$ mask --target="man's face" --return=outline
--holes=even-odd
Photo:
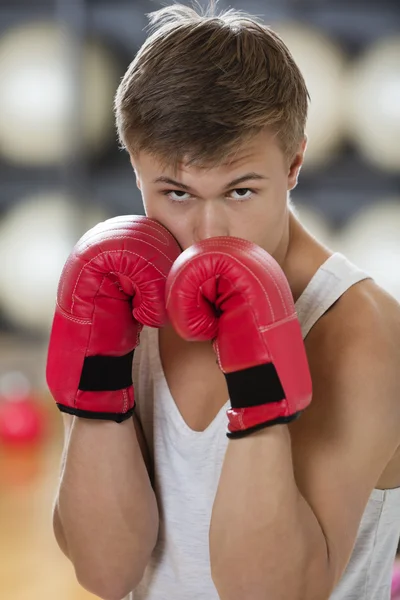
[[[278,255],[287,235],[289,210],[287,199],[288,191],[295,187],[299,170],[302,163],[305,144],[301,148],[290,166],[277,143],[269,133],[263,132],[241,147],[233,160],[224,165],[208,169],[182,165],[176,174],[170,169],[161,167],[152,156],[144,153],[132,160],[136,175],[138,187],[141,191],[146,215],[158,221],[172,233],[182,248],[186,249],[194,243],[207,238],[219,236],[235,236],[254,242],[274,256]]]

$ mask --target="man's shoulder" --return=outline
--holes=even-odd
[[[307,350],[311,357],[315,353],[327,352],[341,355],[354,352],[367,356],[372,352],[376,354],[380,351],[387,351],[397,363],[400,353],[400,304],[371,279],[366,279],[354,285],[346,291],[332,307],[324,314],[312,329],[306,341]]]
[[[306,346],[316,400],[327,413],[338,411],[355,411],[361,419],[363,414],[375,415],[375,419],[385,419],[387,414],[391,414],[394,422],[400,423],[400,371],[399,367],[400,355],[400,307],[397,301],[371,280],[365,280],[353,286],[339,300],[316,324],[306,339]]]
[[[309,469],[309,448],[325,448],[330,448],[331,453],[337,452],[341,459],[345,456],[348,461],[355,459],[359,453],[366,453],[365,440],[372,446],[382,459],[379,465],[382,471],[400,444],[400,374],[399,363],[400,309],[399,304],[373,282],[365,280],[354,285],[313,327],[306,339],[306,347],[313,387],[312,401],[302,417],[290,424],[292,442],[298,457],[296,468],[301,471]]]

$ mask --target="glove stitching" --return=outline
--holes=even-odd
[[[286,314],[288,312],[285,304],[282,299],[282,291],[280,286],[276,282],[273,270],[272,272],[270,266],[267,262],[266,266],[262,260],[252,251],[252,258],[264,269],[268,272],[274,282],[274,283],[281,298],[283,307]],[[291,294],[287,288],[288,286],[284,285],[284,294],[286,298],[286,302],[290,305],[293,304],[293,299]],[[243,249],[247,249],[249,248],[254,249],[253,245],[249,241],[247,244],[245,239],[244,244],[237,243],[237,246],[243,246],[242,250]],[[225,245],[230,246],[237,249],[232,241],[222,242],[224,246]]]
[[[256,279],[264,293],[266,300],[267,300],[272,317],[272,319],[275,319],[275,315],[268,295],[264,287],[258,277],[241,261],[239,257],[234,256],[227,254],[223,252],[220,252],[221,255],[227,256],[231,259],[233,259],[238,263]],[[259,265],[265,269],[273,282],[280,298],[282,306],[286,315],[288,316],[288,310],[283,297],[279,286],[275,278],[273,273],[267,264],[267,267],[256,258],[255,259]],[[176,280],[181,271],[188,263],[182,265],[175,275],[170,286],[167,300],[167,304],[168,304],[171,293]],[[213,255],[213,252],[209,251],[211,252],[206,252],[191,260],[195,260],[201,256]],[[288,303],[293,305],[293,299]],[[229,244],[224,244],[227,245],[229,248]]]
[[[246,240],[242,240],[239,238],[229,238],[229,240],[222,240],[219,238],[211,238],[206,242],[208,246],[214,245],[218,247],[224,245],[236,249],[248,250],[248,249],[252,250],[252,256],[264,269],[265,267],[264,262],[261,261],[254,251],[255,249],[258,255],[259,251],[263,249],[259,248],[254,249],[253,243]],[[284,294],[286,298],[288,305],[293,304],[293,298],[291,294],[290,288],[287,290],[288,286],[285,286]],[[270,271],[268,271],[271,276],[274,280],[273,276]],[[284,305],[285,313],[286,311],[286,305]]]
[[[244,410],[242,409],[240,409],[239,416],[240,429],[244,430],[245,428],[244,422],[243,420]]]
[[[284,318],[284,319],[274,322],[274,323],[264,327],[260,328],[259,331],[263,333],[273,329],[281,325],[296,319],[297,317],[295,313],[294,313]]]
[[[75,323],[84,325],[89,324],[89,326],[92,322],[91,320],[75,317],[71,315],[62,308],[58,302],[56,304],[63,316],[64,317]]]
[[[128,397],[126,389],[124,389],[123,392],[123,413],[126,413],[127,411],[128,401]]]
[[[260,325],[257,315],[256,311],[251,308],[251,314],[255,322],[255,327],[258,332],[262,332],[263,328]],[[220,368],[222,368],[221,366],[219,350],[218,341],[218,336],[215,341],[215,348],[217,353],[217,357]],[[239,296],[244,296],[244,294],[238,290],[234,282],[228,280],[229,282],[237,292]],[[273,316],[274,314],[268,295],[265,293],[266,298]],[[263,343],[266,348],[268,355],[270,355],[269,349],[265,339],[262,339]],[[225,276],[221,276],[225,279],[228,278]],[[247,268],[244,264],[243,267]]]
[[[111,238],[102,239],[92,244],[88,244],[84,236],[77,244],[78,249],[85,242],[86,246],[86,250],[93,248],[97,242],[97,244],[108,241],[120,239],[126,241],[127,237],[126,235],[122,235],[118,236],[115,236]],[[137,241],[149,245],[165,258],[172,265],[175,259],[172,259],[160,248],[145,240],[138,240],[132,237],[131,240],[136,242]],[[57,294],[60,299],[63,294],[67,278],[67,276],[62,276]],[[121,252],[132,252],[131,250],[105,250],[99,253],[90,260],[86,265],[88,264],[102,254],[106,253]],[[168,245],[168,241],[175,241],[178,250],[180,250],[179,246],[174,238],[167,240],[167,247]],[[63,275],[65,270],[68,270],[69,258],[64,266]],[[159,242],[159,239],[153,236],[148,236],[155,240]],[[164,278],[166,275],[160,271]],[[78,280],[82,271],[82,269],[78,276]],[[84,269],[85,265],[81,268]]]
[[[130,250],[105,250],[107,251],[100,252],[89,261],[83,265],[77,277],[72,296],[71,313],[73,313],[74,309],[75,300],[77,287],[82,274],[86,268],[90,266],[92,262],[96,260],[104,254],[110,255],[110,254],[123,252],[124,253],[132,254],[144,260],[147,264],[151,264],[151,266],[158,271],[163,278],[165,278],[165,274],[158,268],[148,260],[143,257],[137,253]],[[154,246],[152,247],[159,251],[159,249]],[[103,279],[109,274],[104,274]]]
[[[167,247],[172,240],[178,245],[175,239],[166,227],[157,222],[153,221],[153,223],[145,222],[146,217],[141,217],[143,219],[137,223],[127,221],[125,225],[124,225],[122,220],[121,223],[116,222],[116,227],[110,227],[109,224],[114,220],[120,219],[122,217],[115,217],[115,218],[107,220],[96,225],[85,234],[78,243],[83,242],[87,242],[100,233],[102,226],[108,223],[107,232],[117,231],[120,229],[128,229],[133,233],[142,233],[145,235],[149,236],[158,241],[162,241],[158,237],[152,236],[148,233],[137,226],[138,225],[146,227],[164,235],[165,243]],[[104,240],[113,239],[119,239],[115,237],[107,238]],[[122,238],[126,239],[127,235],[123,235]],[[138,215],[134,218],[141,218]],[[161,228],[164,231],[160,231]]]

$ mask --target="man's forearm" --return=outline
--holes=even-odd
[[[298,489],[294,477],[289,430],[286,424],[265,429],[241,439],[229,441],[213,509],[210,530],[210,551],[212,575],[221,600],[233,600],[247,598],[254,600],[325,600],[330,592],[332,572],[326,540],[316,517]]]
[[[69,556],[74,566],[78,579],[82,585],[100,597],[123,597],[137,584],[156,541],[158,530],[158,511],[156,501],[143,460],[132,420],[118,423],[75,418],[67,446],[57,502],[57,526],[61,528]]]

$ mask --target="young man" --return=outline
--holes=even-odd
[[[218,17],[176,5],[150,15],[154,30],[127,71],[115,98],[119,134],[130,156],[147,217],[114,218],[89,232],[71,256],[62,277],[49,352],[48,383],[65,417],[66,437],[61,481],[54,512],[54,528],[59,545],[72,562],[82,585],[105,600],[162,600],[238,600],[389,600],[392,568],[400,530],[400,379],[399,360],[400,312],[398,304],[346,258],[325,248],[304,229],[290,208],[289,193],[296,185],[306,148],[305,131],[308,96],[304,79],[284,44],[274,32],[241,13],[230,11]],[[303,384],[302,400],[273,399],[281,417],[271,417],[269,404],[248,412],[271,373],[240,388],[238,409],[234,381],[226,376],[226,356],[235,361],[245,346],[252,355],[261,333],[247,307],[257,303],[257,314],[276,314],[275,292],[290,317],[265,325],[263,335],[271,334],[292,388]],[[208,318],[226,320],[211,336],[214,345],[193,327],[184,336],[178,335],[187,310],[198,324]],[[241,285],[240,321],[215,300],[225,281],[231,290]],[[164,283],[174,292],[168,308],[172,323],[165,324]],[[284,337],[282,324],[289,319],[300,330]],[[134,398],[127,373],[134,349],[133,376]],[[237,424],[243,436],[227,439],[228,419],[231,432]],[[226,262],[208,274],[217,254]],[[261,293],[248,296],[256,279]],[[177,281],[184,261],[185,277]],[[294,298],[297,318],[291,317]],[[177,297],[186,305],[173,306]],[[239,270],[232,275],[235,260]]]

